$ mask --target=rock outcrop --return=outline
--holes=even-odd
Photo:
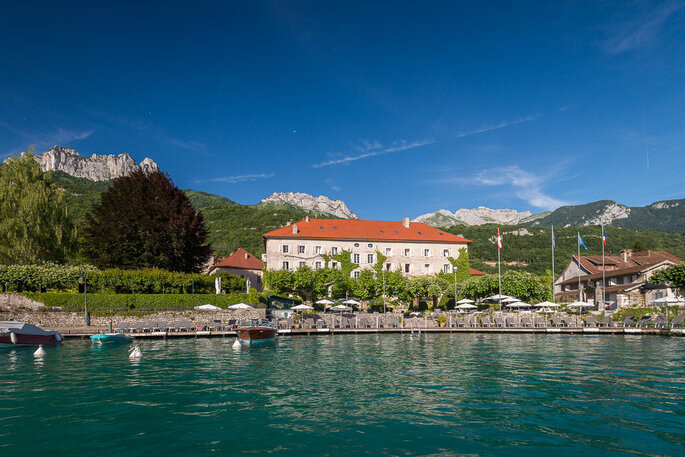
[[[159,170],[156,163],[151,158],[145,158],[139,165],[127,152],[117,155],[102,155],[94,154],[88,157],[81,156],[74,149],[55,146],[53,148],[35,157],[40,167],[43,172],[55,170],[63,172],[75,177],[84,178],[94,181],[105,181],[128,175],[140,168],[147,173]]]
[[[492,209],[481,206],[480,207],[471,209],[460,209],[452,213],[448,210],[442,209],[433,213],[425,214],[417,217],[412,221],[425,223],[425,224],[438,227],[449,227],[455,225],[480,225],[490,223],[494,223],[506,225],[515,225],[520,223],[524,220],[529,220],[532,216],[530,211],[519,212],[512,209]]]
[[[344,219],[358,219],[358,216],[350,210],[344,202],[340,200],[333,200],[325,196],[321,196],[315,197],[305,193],[298,193],[289,192],[285,193],[274,193],[270,196],[262,200],[259,205],[263,207],[274,207],[293,208],[313,212],[323,213]]]

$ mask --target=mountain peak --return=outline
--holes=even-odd
[[[492,209],[482,206],[476,208],[466,209],[459,209],[452,214],[449,210],[441,209],[433,213],[424,214],[413,219],[414,222],[422,222],[428,225],[440,227],[447,227],[455,225],[481,225],[491,223],[507,225],[514,225],[519,224],[522,220],[531,218],[532,215],[530,211],[519,212],[512,209]]]
[[[81,156],[75,149],[56,145],[41,155],[35,154],[35,158],[43,172],[52,171],[61,171],[75,177],[84,178],[94,181],[105,181],[128,175],[140,168],[147,173],[159,170],[158,166],[151,158],[145,158],[139,165],[127,152],[117,155],[102,155],[94,154],[88,157]]]
[[[345,219],[359,219],[357,215],[351,211],[342,200],[333,200],[325,196],[321,195],[317,197],[304,193],[287,192],[279,193],[275,192],[270,196],[262,200],[260,206],[293,207],[307,211],[311,211],[328,214]]]

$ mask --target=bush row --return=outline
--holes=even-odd
[[[129,314],[135,315],[151,313],[162,311],[180,311],[189,310],[198,305],[211,304],[224,309],[232,304],[243,302],[250,302],[256,298],[243,293],[235,293],[218,295],[214,294],[112,294],[91,293],[87,294],[88,310],[91,315],[98,316]],[[43,293],[27,292],[23,294],[33,300],[40,302],[49,307],[61,307],[64,312],[84,312],[84,295],[76,293]],[[263,304],[253,304],[254,307],[263,307]]]
[[[222,277],[222,289],[227,292],[236,292],[245,290],[246,284],[243,278],[223,272],[211,276],[207,275],[172,272],[159,269],[130,270],[114,269],[99,270],[91,266],[82,268],[75,266],[48,264],[41,265],[0,265],[0,284],[4,290],[29,291],[73,291],[82,290],[81,274],[85,270],[88,289],[100,292],[127,293],[166,294],[213,293],[216,275]]]

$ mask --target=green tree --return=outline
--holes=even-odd
[[[650,282],[654,284],[668,284],[676,288],[685,289],[685,262],[679,264],[673,265],[667,268],[658,271],[653,274],[650,279]]]
[[[32,154],[33,148],[29,148],[29,152],[9,159],[0,166],[0,263],[9,264],[29,264],[46,261],[63,262],[75,252],[77,236],[76,230],[63,195],[52,181],[42,173]]]
[[[635,252],[643,252],[647,250],[647,249],[643,242],[639,239],[637,239],[632,245],[631,249]]]
[[[210,248],[205,242],[207,234],[201,212],[196,212],[184,192],[176,187],[165,173],[159,172],[146,173],[139,170],[128,176],[116,179],[108,190],[102,194],[99,202],[87,217],[84,246],[86,256],[97,266],[106,268],[117,267],[128,269],[156,267],[173,271],[199,272],[210,255]]]

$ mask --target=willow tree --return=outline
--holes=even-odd
[[[75,252],[77,236],[75,227],[62,191],[40,169],[32,154],[33,148],[29,148],[29,152],[9,159],[0,166],[0,263],[9,264],[33,264],[47,261],[62,262]]]
[[[159,172],[146,173],[139,170],[130,175],[116,179],[108,190],[102,194],[99,202],[88,216],[84,236],[84,253],[95,265],[105,268],[117,267],[126,269],[149,268],[159,268],[173,271],[190,272],[199,272],[210,256],[210,249],[206,242],[207,233],[201,212],[196,212],[184,192],[176,187],[165,173]]]

